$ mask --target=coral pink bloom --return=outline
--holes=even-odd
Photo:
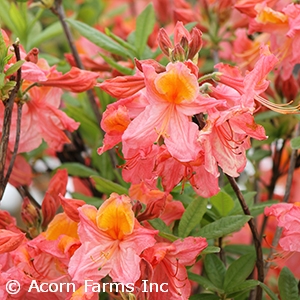
[[[274,9],[266,5],[266,3],[260,3],[255,6],[256,14],[256,18],[251,20],[250,25],[250,33],[259,32],[266,32],[270,34],[270,48],[272,52],[276,54],[280,61],[280,66],[279,70],[284,80],[288,79],[292,73],[294,66],[300,62],[299,50],[299,44],[300,40],[298,32],[299,32],[300,20],[300,5],[296,4],[290,4],[281,9]]]
[[[128,152],[132,149],[146,148],[156,143],[162,138],[172,156],[182,161],[190,161],[196,158],[200,149],[196,142],[198,130],[198,126],[191,121],[191,116],[204,111],[208,108],[216,105],[217,102],[211,98],[207,98],[199,94],[197,78],[185,64],[179,62],[168,64],[164,73],[157,74],[152,66],[147,65],[143,65],[143,69],[145,77],[146,90],[145,95],[150,104],[131,122],[125,131],[122,138],[123,142],[123,152],[125,157],[129,157]]]
[[[160,284],[164,283],[169,292],[152,292],[150,299],[156,300],[165,299],[175,300],[176,299],[188,299],[191,292],[191,287],[185,266],[189,266],[194,264],[197,256],[199,255],[201,251],[205,249],[208,245],[205,238],[199,237],[188,237],[182,240],[177,240],[171,244],[167,243],[156,243],[153,247],[146,249],[140,256],[150,263],[153,269],[153,275],[149,282]]]
[[[129,283],[134,283],[140,276],[140,272],[139,265],[141,260],[139,256],[144,249],[151,246],[155,243],[154,237],[157,233],[157,231],[144,228],[135,220],[130,198],[126,196],[120,196],[113,193],[98,210],[94,207],[89,205],[85,205],[79,208],[80,214],[80,220],[78,233],[82,244],[72,257],[69,266],[69,271],[74,281],[83,282],[87,279],[98,281],[108,275],[116,282]]]
[[[300,252],[300,203],[298,202],[292,204],[284,203],[276,204],[265,208],[265,216],[275,216],[278,222],[278,226],[283,227],[282,237],[280,238],[279,243],[283,250],[291,252]]]
[[[205,127],[199,132],[199,141],[206,153],[205,160],[205,169],[214,175],[218,172],[217,167],[218,164],[226,174],[235,177],[239,176],[239,173],[244,170],[246,163],[246,157],[245,150],[250,149],[250,136],[259,140],[266,139],[265,131],[263,127],[255,123],[254,118],[251,113],[246,110],[231,109],[223,112],[211,111]]]
[[[256,100],[265,106],[273,110],[279,111],[284,113],[284,107],[282,110],[274,104],[259,96],[262,93],[268,88],[269,82],[266,78],[269,73],[274,67],[278,61],[274,55],[270,53],[268,47],[261,47],[261,54],[259,59],[256,63],[253,69],[244,76],[243,77],[238,67],[233,67],[220,63],[215,66],[219,71],[221,73],[219,77],[220,82],[238,91],[241,95],[240,104],[242,108],[246,108],[250,111],[254,111],[255,107],[255,103],[254,100]]]
[[[103,83],[97,85],[107,93],[113,97],[118,98],[125,98],[131,96],[145,87],[144,77],[142,72],[141,72],[137,69],[135,75],[131,76],[120,76],[110,79],[105,80]]]
[[[9,230],[1,229],[0,230],[0,254],[12,251],[19,247],[23,242],[25,238],[25,234],[20,232],[21,233],[16,233]]]
[[[33,87],[29,92],[30,100],[23,105],[23,110],[21,124],[21,131],[20,142],[18,152],[29,152],[36,148],[41,144],[43,139],[47,142],[50,148],[57,151],[61,151],[65,143],[69,143],[70,141],[64,131],[68,131],[72,132],[78,128],[79,123],[70,118],[62,111],[59,108],[61,100],[62,90],[55,88],[44,87],[44,88]],[[17,106],[15,105],[14,107],[9,145],[10,150],[13,151],[15,141],[15,137],[17,114]],[[4,112],[3,106],[0,106],[0,119]]]
[[[39,81],[38,84],[44,86],[57,87],[69,91],[77,93],[83,92],[88,90],[94,87],[97,83],[96,79],[100,76],[98,73],[82,70],[75,67],[72,67],[70,71],[62,75],[59,73],[52,73],[48,76],[46,81]]]
[[[163,186],[166,192],[171,192],[174,187],[181,182],[184,189],[184,184],[189,181],[193,188],[197,194],[203,197],[210,197],[214,195],[219,192],[218,179],[219,173],[214,171],[214,175],[205,169],[204,160],[205,162],[203,151],[200,153],[196,160],[191,162],[183,163],[173,158],[170,154],[165,148],[161,147],[161,152],[157,159],[157,163],[156,174],[161,177]],[[207,155],[211,156],[211,153],[207,154]]]

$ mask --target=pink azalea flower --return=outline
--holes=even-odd
[[[179,299],[188,299],[191,292],[191,286],[187,276],[186,266],[194,265],[197,255],[208,246],[206,239],[201,237],[188,237],[182,240],[177,240],[171,244],[169,243],[158,243],[144,251],[141,256],[151,264],[153,274],[149,281],[149,282],[161,284],[163,283],[167,284],[163,287],[169,291],[165,292],[153,292],[150,294],[152,300],[168,299],[172,300]],[[145,286],[142,287],[145,291]],[[149,285],[148,290],[149,292]]]
[[[155,243],[154,237],[157,233],[157,231],[144,228],[135,220],[130,198],[126,196],[120,196],[113,193],[109,199],[105,201],[98,211],[95,207],[86,204],[79,209],[80,220],[78,233],[82,245],[75,253],[71,259],[69,266],[69,272],[75,281],[82,282],[86,279],[98,281],[108,275],[116,282],[129,283],[134,283],[140,276],[140,272],[139,265],[141,260],[139,256],[144,249],[151,246]]]
[[[12,251],[19,247],[23,242],[25,238],[25,234],[21,232],[19,233],[13,232],[9,230],[1,229],[0,230],[0,254]]]
[[[284,251],[295,252],[300,252],[300,203],[298,202],[292,204],[286,203],[281,203],[273,205],[265,208],[265,216],[275,216],[277,220],[279,226],[283,228],[282,236],[279,241],[279,245],[281,246]]]
[[[61,151],[65,143],[69,143],[70,141],[64,131],[67,130],[71,132],[77,129],[79,125],[79,123],[68,117],[63,111],[59,109],[61,98],[62,90],[55,88],[45,88],[33,87],[29,92],[30,100],[23,105],[23,110],[21,124],[21,134],[18,152],[29,152],[36,148],[41,144],[43,139],[47,142],[50,148],[57,151]],[[15,141],[15,137],[17,114],[17,107],[15,103],[12,117],[11,134],[10,133],[9,147],[12,152]],[[4,110],[3,104],[0,107],[0,118],[3,118]],[[2,131],[2,122],[0,125],[0,131]]]
[[[162,178],[162,184],[166,192],[171,192],[174,187],[181,182],[183,182],[182,186],[184,187],[185,182],[189,181],[196,193],[203,197],[210,197],[215,194],[219,192],[218,179],[219,173],[217,172],[211,173],[207,171],[204,164],[205,160],[204,158],[204,154],[201,150],[196,160],[190,162],[184,163],[177,160],[173,158],[170,154],[165,148],[161,148],[161,152],[157,159],[156,174]],[[208,153],[208,158],[212,155]]]
[[[190,161],[196,158],[200,149],[196,142],[198,126],[191,121],[191,116],[204,111],[208,108],[216,105],[218,103],[212,98],[206,98],[199,93],[197,78],[184,63],[179,62],[168,64],[164,73],[157,74],[152,66],[147,65],[143,65],[143,69],[145,77],[146,90],[145,95],[150,104],[129,124],[122,137],[123,145],[123,152],[126,158],[131,149],[146,148],[156,143],[162,138],[171,155],[181,161]],[[178,143],[179,139],[182,142]]]
[[[259,140],[266,139],[265,131],[263,127],[255,123],[254,118],[247,110],[229,109],[223,112],[214,111],[212,110],[209,114],[206,125],[199,133],[199,142],[202,146],[206,154],[205,159],[205,169],[212,174],[218,174],[217,164],[221,167],[226,174],[234,177],[238,177],[240,172],[244,170],[247,161],[245,151],[250,148],[250,136]]]

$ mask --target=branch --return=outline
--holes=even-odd
[[[289,199],[292,183],[293,175],[296,165],[297,157],[298,153],[298,149],[294,149],[291,154],[291,158],[289,167],[287,175],[287,178],[285,192],[282,202],[287,203]],[[269,253],[267,258],[266,261],[264,269],[266,275],[271,265],[271,259],[274,253],[279,241],[282,232],[282,228],[277,226],[275,234],[272,242],[272,246]],[[295,132],[295,137],[299,137],[300,135],[300,123],[299,123]]]
[[[16,135],[14,148],[13,153],[4,181],[4,185],[6,186],[9,180],[13,167],[17,154],[18,150],[21,132],[21,127],[22,109],[23,105],[22,103],[18,103],[17,114],[17,120]]]
[[[258,280],[262,282],[264,281],[263,256],[262,252],[262,248],[258,232],[253,219],[252,217],[248,222],[250,229],[252,233],[254,243],[256,252],[256,264],[258,275]],[[243,195],[240,190],[234,178],[226,174],[227,177],[238,199],[245,214],[246,215],[251,215],[250,211],[247,205]],[[258,300],[262,299],[262,289],[258,285],[257,289],[256,300]]]
[[[6,178],[4,175],[4,169],[5,165],[8,146],[9,140],[12,115],[15,99],[20,88],[22,75],[20,67],[17,72],[16,84],[10,93],[8,101],[2,101],[5,107],[3,123],[2,135],[0,145],[0,200],[1,202],[7,183]],[[14,50],[17,62],[22,58],[20,56],[19,43],[17,40],[13,45]]]
[[[64,9],[62,5],[62,1],[61,0],[57,0],[55,9],[52,8],[52,12],[57,15],[63,28],[65,34],[70,48],[75,61],[78,68],[84,70],[84,67],[81,60],[77,50],[74,44],[74,39],[72,34],[68,25],[65,21],[66,16],[65,15]],[[95,100],[94,95],[92,90],[90,90],[86,91],[89,101],[93,111],[94,111],[97,121],[98,124],[100,124],[102,118],[99,109]]]

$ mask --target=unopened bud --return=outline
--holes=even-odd
[[[21,218],[32,238],[36,237],[40,232],[41,230],[41,222],[42,220],[41,211],[31,203],[28,197],[25,197],[23,201],[21,212]]]
[[[39,50],[38,48],[34,48],[30,50],[27,54],[25,58],[26,61],[31,62],[35,64],[38,62],[38,58]]]
[[[171,54],[171,58],[172,62],[181,61],[181,62],[185,61],[185,52],[181,45],[179,44],[177,44]]]
[[[191,32],[191,39],[189,43],[189,48],[188,59],[189,59],[193,60],[198,53],[201,49],[203,44],[202,37],[202,33],[199,29],[195,28],[193,28]]]
[[[164,54],[169,57],[171,51],[173,47],[172,43],[165,29],[163,28],[162,27],[159,31],[158,38],[158,42],[161,49]]]
[[[132,209],[134,213],[135,216],[137,216],[143,208],[143,207],[140,201],[138,201],[133,205]]]

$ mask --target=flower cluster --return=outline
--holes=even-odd
[[[245,75],[237,68],[222,63],[215,65],[217,72],[199,77],[197,66],[190,59],[190,52],[195,55],[202,45],[201,32],[195,28],[191,35],[179,21],[174,30],[174,49],[165,32],[161,31],[159,41],[164,53],[169,53],[172,60],[165,68],[151,60],[138,61],[136,75],[118,77],[106,80],[99,86],[119,101],[109,105],[103,116],[102,127],[106,132],[102,147],[98,151],[99,155],[121,142],[123,155],[126,162],[123,166],[123,176],[125,180],[134,184],[144,182],[152,188],[156,186],[157,178],[161,176],[164,189],[169,193],[180,181],[189,181],[196,192],[203,197],[210,197],[218,192],[219,167],[228,175],[236,177],[244,170],[246,163],[246,150],[250,148],[250,138],[262,140],[267,138],[263,127],[255,122],[253,115],[256,108],[256,101],[276,111],[294,113],[293,108],[285,110],[260,96],[268,87],[269,81],[265,79],[278,61],[276,57],[270,53],[267,46],[262,47],[260,57],[251,71]],[[188,55],[177,55],[176,52],[184,52],[184,44]]]
[[[38,228],[38,224],[43,227],[45,223],[49,223],[46,230],[38,234],[31,230],[31,234],[37,234],[31,241],[16,226],[15,220],[6,213],[1,211],[0,234],[1,245],[0,250],[0,294],[3,298],[8,296],[5,285],[8,280],[18,280],[21,285],[21,289],[16,299],[38,299],[40,290],[32,285],[33,281],[38,282],[38,286],[52,283],[59,284],[71,284],[72,288],[63,289],[58,296],[48,293],[43,297],[47,299],[98,299],[98,286],[101,279],[109,277],[111,282],[132,286],[132,294],[149,299],[160,299],[167,294],[170,299],[179,295],[185,299],[190,295],[191,286],[187,277],[186,265],[193,265],[197,257],[207,246],[206,239],[201,237],[189,237],[172,243],[168,241],[158,237],[158,231],[144,226],[135,218],[133,208],[133,201],[127,196],[114,193],[97,209],[81,200],[67,199],[60,194],[65,192],[67,173],[62,169],[53,178],[40,212],[27,202],[23,204],[22,216],[28,228]],[[168,288],[149,295],[145,283],[165,284]],[[61,204],[64,212],[55,215],[56,210]],[[86,282],[94,283],[88,288]]]

